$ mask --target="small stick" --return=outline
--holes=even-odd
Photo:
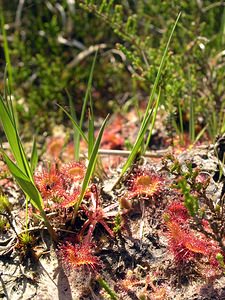
[[[98,154],[102,156],[106,156],[110,155],[117,156],[128,157],[130,155],[131,151],[123,150],[117,150],[103,149],[99,149]],[[162,157],[170,152],[168,149],[163,150],[153,151],[149,151],[145,152],[145,157]]]
[[[112,155],[117,156],[127,157],[130,155],[131,151],[125,150],[119,150],[103,149],[99,149],[98,152],[99,155],[104,156]],[[172,150],[174,150],[170,147],[166,149],[148,151],[147,150],[143,156],[146,157],[162,157],[166,155],[167,154],[171,153]],[[199,149],[207,149],[207,148],[212,145],[203,145],[196,147]]]

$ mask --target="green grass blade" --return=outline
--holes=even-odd
[[[153,129],[155,124],[156,116],[157,114],[160,101],[161,91],[161,89],[159,89],[158,97],[156,103],[154,107],[153,113],[153,117],[151,123],[149,134],[145,145],[144,152],[145,153],[147,149],[150,142],[150,141],[152,134]]]
[[[74,151],[74,157],[76,161],[78,156],[79,158],[79,146],[77,147],[76,143],[77,139],[77,137],[79,134],[79,132],[75,126],[73,124],[73,135]],[[77,117],[75,109],[75,106],[72,100],[71,96],[67,90],[66,91],[69,101],[70,109],[70,113],[73,119],[77,124],[78,122]],[[77,150],[78,149],[78,152]]]
[[[115,292],[104,279],[100,276],[98,276],[97,279],[98,282],[101,287],[108,293],[109,297],[113,300],[119,300],[119,297]]]
[[[79,200],[77,204],[77,209],[78,209],[82,201],[84,196],[90,180],[93,175],[95,169],[96,161],[97,163],[98,152],[100,144],[105,127],[108,120],[109,119],[109,115],[107,115],[99,131],[98,135],[94,144],[92,152],[90,156],[89,162],[87,168],[87,169],[83,182],[80,196]]]
[[[76,128],[80,135],[84,140],[88,145],[88,139],[84,133],[81,128],[78,124],[73,118],[61,105],[57,104],[64,112],[69,118],[71,121],[74,127]]]
[[[93,77],[94,69],[96,61],[97,55],[97,51],[96,51],[94,59],[92,64],[90,73],[88,81],[88,85],[86,91],[84,99],[81,114],[80,121],[79,123],[81,129],[83,126],[84,118],[87,104],[88,100],[91,90]],[[78,134],[76,138],[76,158],[74,159],[79,160],[79,156],[80,150],[79,152],[80,144],[80,135]]]
[[[4,74],[4,98],[2,99],[5,99],[5,103],[9,113],[10,113],[10,116],[15,126],[16,126],[15,116],[14,116],[12,100],[10,96],[10,90],[7,78],[7,67],[5,67]]]
[[[150,95],[146,111],[137,136],[136,141],[130,155],[129,156],[124,166],[123,166],[121,174],[118,181],[117,182],[120,180],[129,167],[130,167],[137,155],[140,150],[141,145],[143,145],[143,142],[145,134],[149,126],[154,107],[153,102],[154,104],[154,98],[158,85],[160,78],[165,62],[166,57],[171,40],[179,19],[181,15],[181,13],[179,13],[171,32],[167,43],[162,57],[154,84],[152,89]],[[156,102],[155,110],[157,114],[157,111],[159,103],[159,97]],[[146,150],[146,146],[142,149],[141,154],[143,155]],[[153,116],[153,122],[154,124],[154,119],[156,116],[156,114],[154,118]],[[147,138],[150,139],[150,136]],[[152,131],[151,129],[150,132]]]
[[[3,155],[5,161],[11,173],[14,177],[21,188],[24,192],[24,193],[30,197],[32,205],[38,209],[38,210],[42,210],[43,205],[43,201],[39,192],[28,176],[25,174],[23,172],[7,155],[4,151],[1,151]]]
[[[119,179],[117,182],[121,179],[124,174],[131,165],[135,159],[142,144],[143,139],[145,134],[148,127],[149,121],[152,116],[153,110],[153,108],[149,113],[147,117],[144,121],[139,135],[136,140],[132,150],[129,156],[128,157],[126,162],[122,169]]]
[[[192,97],[191,96],[190,103],[190,112],[189,127],[189,131],[190,141],[193,143],[195,139],[195,118],[194,105]]]
[[[224,101],[221,107],[219,114],[219,122],[218,122],[219,124],[218,133],[221,134],[225,133],[225,101]]]
[[[222,49],[225,44],[225,6],[223,9],[223,13],[221,19],[220,34],[220,46]]]
[[[94,120],[93,107],[92,98],[90,94],[90,107],[89,112],[88,129],[88,158],[89,160],[93,149],[95,139],[94,134]]]
[[[32,173],[32,166],[30,167],[29,163],[22,145],[18,132],[15,120],[12,106],[5,104],[3,99],[0,95],[0,117],[3,127],[6,136],[10,145],[11,150],[13,154],[17,164],[12,161],[2,149],[0,149],[3,155],[5,161],[11,173],[27,197],[29,197],[31,203],[34,207],[38,209],[42,217],[53,240],[56,241],[57,239],[56,235],[50,223],[49,222],[43,209],[43,201],[41,196],[39,192],[34,183]],[[35,142],[33,146],[31,165],[35,166],[37,158],[36,147]]]
[[[177,102],[178,108],[179,122],[180,126],[180,130],[179,131],[181,132],[179,132],[181,144],[183,145],[184,143],[184,134],[183,121],[183,117],[182,108],[179,100],[179,98]]]
[[[0,16],[1,28],[3,39],[3,44],[5,59],[7,66],[9,77],[9,87],[11,88],[13,83],[12,68],[10,57],[8,43],[5,28],[5,23],[4,19],[3,10],[0,10]]]
[[[16,126],[6,105],[3,99],[0,95],[0,117],[3,127],[5,134],[10,145],[11,150],[18,165],[21,170],[27,175],[31,178],[32,178],[31,172],[29,166],[25,153],[20,140],[18,134]]]
[[[193,145],[195,145],[203,135],[206,130],[208,126],[208,123],[207,125],[203,127],[196,137],[194,142]]]
[[[153,103],[155,94],[157,89],[158,85],[161,75],[165,62],[165,61],[168,51],[169,46],[174,32],[178,22],[181,15],[181,11],[178,15],[176,20],[172,29],[163,54],[159,67],[153,87],[151,91],[151,92],[146,110],[146,112],[144,118],[146,118],[151,107]]]
[[[222,119],[221,124],[220,133],[223,134],[225,133],[225,113]]]
[[[36,140],[34,137],[33,143],[31,156],[30,165],[32,173],[32,175],[37,165],[38,161],[38,154],[37,149]]]
[[[91,67],[90,76],[89,74],[88,84],[85,95],[84,99],[84,103],[83,103],[81,115],[80,122],[80,127],[82,127],[84,121],[84,117],[86,109],[87,103],[89,96],[92,84],[94,68],[95,66],[97,56],[97,52],[96,51],[95,56]]]

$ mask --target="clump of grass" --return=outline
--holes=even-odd
[[[73,124],[74,132],[75,159],[79,159],[80,154],[79,149],[80,139],[80,135],[87,144],[88,148],[88,163],[86,171],[81,189],[80,196],[75,206],[75,212],[77,212],[79,208],[87,189],[90,180],[93,176],[97,162],[98,158],[98,152],[103,134],[105,128],[109,118],[109,114],[105,119],[102,124],[97,137],[95,140],[94,131],[94,116],[92,99],[91,94],[91,89],[93,77],[94,68],[96,61],[97,56],[97,52],[96,52],[92,65],[85,95],[82,110],[81,116],[79,124],[76,120],[74,108],[70,100],[71,106],[71,114],[66,111],[63,107],[59,105],[59,106],[69,118]],[[86,136],[82,128],[84,120],[84,116],[87,104],[88,98],[90,107],[88,115],[88,136]]]
[[[15,117],[11,96],[8,92],[9,92],[7,83],[5,81],[5,94],[4,98],[0,95],[0,117],[1,121],[5,134],[10,146],[10,149],[15,160],[14,163],[1,146],[0,150],[7,165],[11,173],[25,194],[26,196],[26,207],[28,207],[29,200],[33,206],[39,211],[47,227],[49,232],[54,240],[56,240],[56,236],[54,231],[52,227],[47,218],[43,208],[43,201],[41,196],[34,182],[33,176],[33,172],[36,165],[38,159],[37,154],[36,144],[34,140],[33,146],[32,153],[30,161],[29,161],[20,138],[19,135],[17,123]]]
[[[33,244],[34,240],[34,239],[30,234],[29,232],[25,232],[19,235],[19,241],[21,245],[23,245],[24,248],[27,247],[31,246]]]

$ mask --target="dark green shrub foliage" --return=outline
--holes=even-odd
[[[200,2],[194,0],[186,1],[134,1],[130,0],[114,1],[90,1],[80,0],[75,2],[50,0],[31,1],[27,0],[18,15],[18,3],[6,1],[3,5],[6,23],[10,26],[7,32],[13,68],[15,94],[19,99],[23,98],[28,107],[26,113],[21,109],[23,117],[31,118],[34,114],[39,117],[33,120],[40,126],[40,116],[43,109],[47,109],[54,116],[56,112],[55,102],[68,105],[68,99],[65,92],[66,88],[74,100],[78,111],[82,105],[82,101],[93,55],[96,49],[91,46],[100,47],[97,64],[95,69],[93,93],[94,104],[100,112],[103,108],[102,103],[108,102],[108,108],[112,108],[135,95],[141,100],[148,94],[153,83],[168,36],[178,14],[181,10],[182,16],[172,40],[166,66],[160,83],[162,90],[163,104],[178,124],[177,119],[178,109],[182,113],[184,129],[189,126],[185,119],[189,120],[192,114],[195,131],[209,123],[207,130],[212,138],[219,132],[225,129],[223,117],[224,111],[224,91],[223,87],[224,71],[224,59],[222,53],[225,42],[225,10],[222,4],[207,0]],[[42,119],[43,128],[50,119]],[[193,140],[196,134],[193,130],[191,137]],[[0,64],[4,66],[4,59]],[[25,104],[22,100],[18,103]]]

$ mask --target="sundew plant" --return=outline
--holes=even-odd
[[[223,2],[199,1],[165,1],[150,3],[146,1],[88,1],[40,1],[0,2],[2,53],[0,79],[0,158],[0,283],[0,294],[7,299],[53,298],[74,299],[190,299],[191,294],[199,299],[204,297],[206,283],[209,287],[211,300],[222,295],[225,261],[225,198],[224,168],[225,154],[224,74],[225,10]]]

